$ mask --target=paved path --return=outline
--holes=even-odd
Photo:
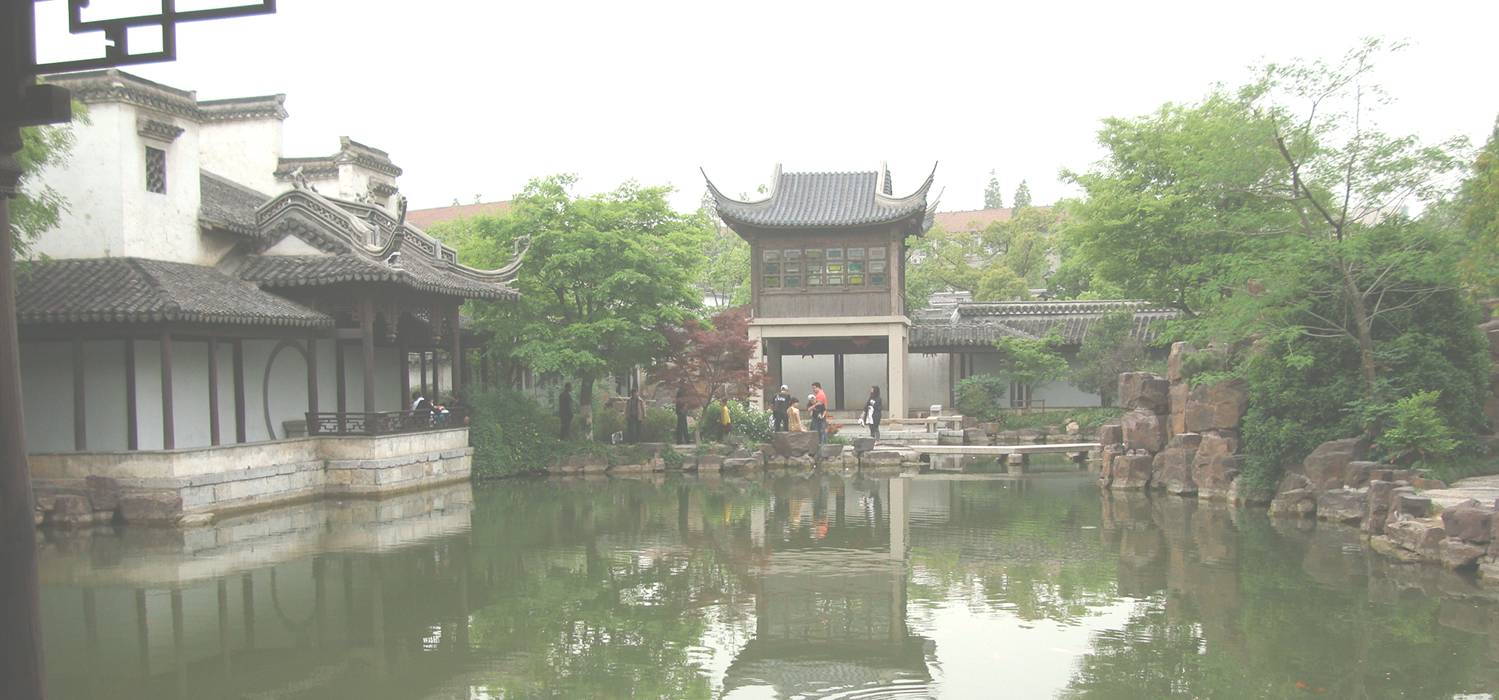
[[[1499,474],[1461,479],[1454,483],[1449,488],[1424,491],[1421,495],[1431,498],[1434,503],[1444,508],[1451,506],[1471,498],[1487,505],[1493,505],[1499,497]]]

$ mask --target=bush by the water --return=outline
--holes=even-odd
[[[771,412],[746,405],[743,401],[730,400],[728,403],[731,423],[730,433],[751,444],[769,442],[773,436],[770,420]],[[721,414],[723,403],[716,400],[711,402],[705,407],[702,420],[704,420],[703,440],[725,441],[727,437],[721,429]]]
[[[577,444],[563,442],[559,437],[560,422],[553,412],[519,390],[509,389],[492,389],[475,392],[468,398],[471,414],[469,440],[474,449],[473,474],[480,478],[510,475],[543,470],[556,458],[581,448]]]
[[[977,374],[959,381],[956,388],[956,407],[962,415],[976,418],[982,421],[993,421],[999,416],[1004,406],[1004,400],[1008,393],[1009,383],[1007,379],[992,374]]]

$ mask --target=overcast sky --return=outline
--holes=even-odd
[[[1433,140],[1463,134],[1481,144],[1499,114],[1493,27],[1499,26],[1499,2],[1350,2],[1258,0],[1251,2],[855,2],[560,2],[280,0],[276,15],[187,25],[179,30],[178,62],[129,68],[143,77],[197,92],[202,99],[286,93],[285,156],[331,154],[341,134],[388,151],[405,172],[399,184],[416,208],[510,198],[529,178],[564,171],[578,174],[581,192],[609,190],[625,179],[676,186],[678,207],[693,208],[703,192],[700,166],[728,193],[752,192],[780,161],[786,170],[871,170],[888,161],[898,195],[916,187],[936,161],[943,210],[979,208],[989,169],[997,170],[1008,203],[1019,180],[1027,179],[1037,204],[1071,193],[1056,177],[1060,168],[1083,168],[1100,156],[1094,137],[1100,118],[1146,113],[1164,102],[1196,100],[1215,82],[1237,83],[1260,60],[1339,56],[1365,35],[1407,40],[1412,47],[1382,64],[1382,82],[1399,101],[1385,112],[1385,127]],[[65,2],[38,3],[42,59],[70,57],[103,43],[60,39]],[[236,0],[178,0],[179,8]],[[96,10],[131,0],[95,1]]]

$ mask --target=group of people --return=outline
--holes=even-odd
[[[771,403],[773,430],[779,432],[802,432],[808,430],[803,425],[801,404],[786,385],[782,385]],[[805,403],[810,430],[819,433],[819,444],[826,444],[828,437],[828,408],[827,397],[820,382],[812,382],[812,392],[807,397]],[[879,425],[884,411],[879,386],[872,386],[859,420],[860,424],[868,426],[872,437],[879,439]]]
[[[431,421],[434,426],[441,427],[447,424],[452,413],[451,405],[456,405],[456,401],[451,399],[442,403],[435,402],[427,398],[419,391],[412,391],[412,401],[410,410],[414,412],[428,412]]]

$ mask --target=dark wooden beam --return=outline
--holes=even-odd
[[[423,350],[419,352],[420,358],[420,388],[422,396],[429,396],[428,391],[429,386],[428,379],[428,355],[427,351]]]
[[[317,335],[312,335],[307,338],[307,355],[306,359],[307,371],[308,412],[313,413],[318,412],[318,380]]]
[[[336,333],[333,335],[336,383],[336,409],[339,416],[339,422],[338,429],[341,434],[344,429],[344,419],[347,409],[347,402],[345,356],[345,349],[343,341]]]
[[[74,439],[74,450],[81,452],[87,450],[86,402],[84,352],[83,341],[76,337],[72,343],[72,364]]]
[[[139,440],[137,398],[135,339],[127,337],[124,343],[125,378],[126,428],[127,450],[138,450]]]
[[[834,410],[844,410],[844,355],[840,353],[834,355]]]
[[[441,397],[440,372],[440,361],[438,349],[431,352],[432,359],[431,364],[432,369],[431,394],[427,397],[435,402]]]
[[[359,309],[363,366],[363,410],[366,414],[375,412],[374,365],[375,360],[374,343],[374,307],[371,300],[365,299],[360,302]]]
[[[232,363],[235,421],[236,443],[247,443],[247,422],[243,339],[236,338],[232,342]]]
[[[210,439],[211,445],[216,446],[221,445],[220,432],[220,419],[218,377],[218,342],[216,338],[210,337],[207,344],[208,356],[208,388]]]
[[[172,377],[173,371],[173,339],[171,333],[167,331],[162,333],[160,337],[161,406],[163,449],[170,450],[175,448],[175,418],[174,414]]]

